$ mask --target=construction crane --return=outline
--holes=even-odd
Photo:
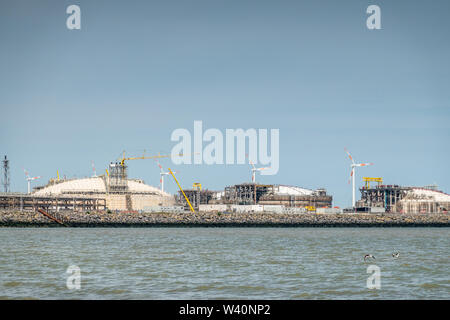
[[[146,156],[145,153],[145,149],[144,152],[142,156],[130,157],[126,157],[125,155],[125,151],[122,152],[122,156],[118,159],[118,161],[114,167],[118,169],[120,168],[120,170],[114,170],[110,172],[107,172],[108,178],[120,176],[120,180],[125,180],[127,176],[126,170],[127,166],[125,165],[125,161],[131,160],[148,159],[154,159],[171,157],[171,155],[160,155],[160,154],[153,156]],[[111,169],[111,164],[110,167]]]
[[[193,184],[193,189],[196,190],[200,190],[200,191],[202,190],[202,186],[201,183],[195,182]]]
[[[365,182],[365,187],[366,189],[370,189],[370,182],[377,182],[379,186],[383,184],[383,179],[380,177],[363,177],[363,181]]]
[[[145,153],[145,149],[144,152],[142,156],[130,157],[126,157],[125,155],[125,151],[122,152],[122,157],[118,159],[119,164],[122,169],[120,173],[121,178],[123,181],[126,177],[126,168],[125,161],[132,160],[148,159],[152,159],[167,158],[177,156],[182,156],[187,155],[181,153],[177,155],[162,155],[158,153],[158,155],[152,156],[146,156]],[[163,177],[164,175],[168,175],[170,173],[165,173],[161,170],[161,178],[160,180],[161,184],[162,189],[163,187]],[[110,177],[110,173],[113,177],[113,174],[111,172],[107,172],[108,177]],[[162,170],[162,168],[160,165],[160,169]],[[193,154],[197,154],[199,153],[195,153]]]
[[[172,176],[177,184],[183,195],[189,206],[191,211],[194,213],[195,213],[195,211],[190,202],[188,198],[180,185],[171,169],[169,168],[168,167],[169,172]]]
[[[189,153],[185,154],[181,153],[174,155],[175,154],[166,155],[162,155],[158,153],[158,155],[152,156],[146,156],[145,153],[145,149],[144,152],[142,156],[132,157],[126,157],[125,155],[125,151],[122,152],[122,157],[118,159],[121,166],[125,166],[125,161],[130,160],[149,159],[167,158],[177,156],[183,157],[181,156],[189,155]],[[199,152],[197,152],[192,154],[196,155],[194,154],[199,154]]]
[[[131,160],[148,159],[154,159],[171,157],[171,155],[161,155],[159,154],[155,156],[146,156],[145,153],[145,149],[144,152],[142,156],[134,157],[126,157],[125,155],[125,151],[123,151],[122,156],[122,157],[118,159],[120,163],[121,166],[125,166],[125,161]],[[181,154],[180,155],[181,157]]]

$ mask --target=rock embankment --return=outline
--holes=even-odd
[[[450,227],[450,214],[323,214],[287,214],[265,213],[229,213],[225,214],[209,213],[122,213],[94,212],[86,213],[74,212],[66,212],[58,214],[69,227],[130,227],[175,226],[234,227],[356,227],[385,227],[408,226],[412,227],[429,226],[435,226]],[[64,227],[36,212],[0,211],[0,227]]]

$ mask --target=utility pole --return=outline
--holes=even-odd
[[[10,187],[9,166],[9,159],[8,161],[6,154],[3,161],[3,179],[2,183],[4,188],[4,191],[5,193],[10,192],[9,185]]]

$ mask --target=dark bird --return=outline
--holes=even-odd
[[[395,258],[399,258],[400,253],[398,252],[394,253],[391,255]]]
[[[366,254],[364,257],[364,261],[366,261],[366,260],[371,258],[375,260],[375,257],[371,254]]]

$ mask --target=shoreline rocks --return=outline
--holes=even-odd
[[[59,215],[69,227],[401,227],[450,227],[450,214],[400,214],[396,213],[368,214],[288,214],[266,213],[231,213],[223,214],[202,212],[198,213],[136,213],[122,212],[118,213],[96,212],[85,213],[77,212],[60,212]],[[0,211],[0,227],[64,227],[49,219],[37,212]]]

